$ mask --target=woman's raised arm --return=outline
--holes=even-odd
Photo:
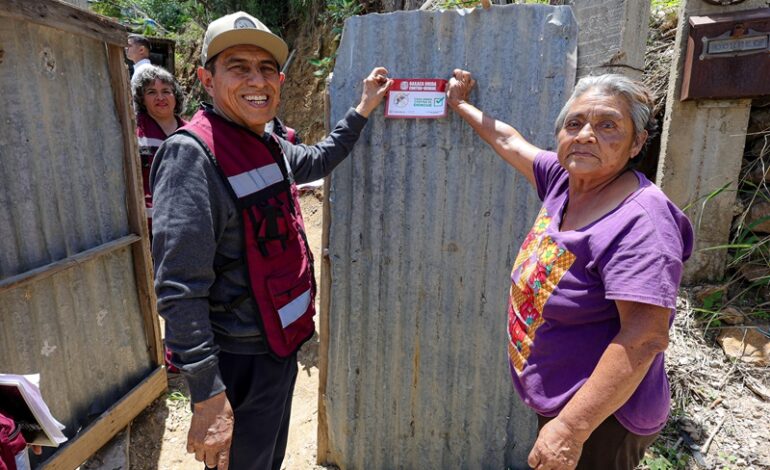
[[[472,127],[480,137],[490,145],[500,157],[519,171],[535,187],[533,163],[536,156],[542,150],[523,138],[515,128],[501,121],[495,119],[485,114],[468,101],[469,94],[476,82],[470,72],[455,68],[447,90],[447,101],[450,107]]]

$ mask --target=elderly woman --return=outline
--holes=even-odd
[[[508,314],[508,347],[513,385],[525,403],[538,414],[539,434],[527,461],[535,469],[633,469],[666,422],[671,398],[663,362],[684,261],[690,256],[693,240],[692,228],[686,216],[643,174],[633,169],[655,123],[651,117],[652,101],[649,92],[640,84],[619,74],[582,78],[556,120],[557,153],[537,149],[509,125],[488,117],[467,101],[475,82],[468,71],[455,70],[447,92],[448,103],[503,159],[524,175],[535,188],[544,204],[513,265]]]
[[[169,72],[159,66],[148,66],[141,69],[131,83],[135,108],[137,112],[137,134],[142,167],[142,172],[147,218],[151,234],[152,210],[152,197],[149,184],[149,174],[152,161],[159,147],[163,141],[185,123],[179,116],[184,104],[184,95],[180,86]]]

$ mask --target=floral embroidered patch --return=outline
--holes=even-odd
[[[561,247],[545,232],[552,220],[544,207],[540,212],[531,230],[523,242],[512,269],[512,283],[510,291],[508,314],[509,357],[518,374],[522,371],[534,345],[536,331],[543,323],[542,313],[545,304],[564,274],[568,271],[575,259],[575,255]]]

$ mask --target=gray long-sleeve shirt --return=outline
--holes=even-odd
[[[170,136],[157,152],[150,172],[150,183],[153,194],[153,235],[152,248],[155,270],[155,285],[159,313],[166,320],[165,333],[166,345],[174,352],[173,362],[180,369],[188,384],[193,402],[200,402],[223,391],[225,387],[219,372],[217,354],[219,350],[241,354],[258,354],[268,352],[258,324],[256,304],[250,298],[228,312],[210,311],[210,304],[228,304],[250,290],[245,261],[239,268],[216,273],[215,268],[243,258],[243,230],[239,212],[229,194],[225,183],[197,141],[183,133]],[[368,119],[351,109],[326,138],[315,145],[292,145],[283,139],[279,140],[296,183],[312,181],[325,176],[348,155]]]

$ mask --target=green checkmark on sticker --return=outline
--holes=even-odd
[[[445,97],[440,97],[442,98],[434,98],[434,105],[439,106],[443,104]]]

